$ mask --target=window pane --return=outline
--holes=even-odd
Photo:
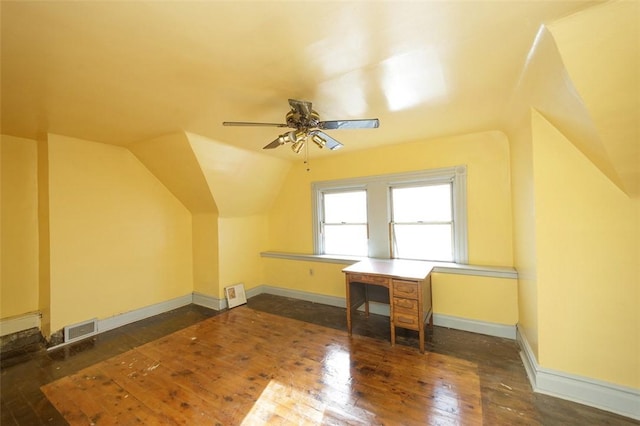
[[[433,185],[414,187],[408,187],[392,188],[392,204],[393,221],[397,223],[400,222],[448,222],[452,220],[451,184],[441,184],[439,185]]]
[[[437,261],[453,261],[452,238],[452,225],[443,224],[433,225],[424,224],[410,225],[394,224],[394,231],[395,240],[394,253],[395,258],[426,260]]]
[[[366,200],[366,191],[361,191],[324,193],[324,223],[367,223]]]
[[[324,225],[324,254],[335,254],[359,256],[368,256],[367,239],[367,225]]]

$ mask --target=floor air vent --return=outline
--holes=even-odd
[[[87,321],[64,327],[64,342],[67,343],[86,338],[97,334],[97,319],[92,319]]]

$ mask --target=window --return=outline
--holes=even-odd
[[[323,201],[322,205],[323,209],[322,215],[321,230],[322,245],[324,254],[350,255],[357,256],[367,256],[368,252],[367,245],[367,217],[366,194],[365,189],[355,191],[342,191],[338,192],[328,191],[322,193]]]
[[[451,183],[443,184],[426,185],[403,187],[391,187],[391,242],[392,246],[391,257],[396,258],[441,261],[453,261],[453,221],[451,191]]]
[[[315,254],[366,256],[378,258],[396,258],[467,263],[466,192],[466,166],[459,166],[450,168],[312,183]]]

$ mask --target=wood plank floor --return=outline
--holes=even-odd
[[[432,353],[421,354],[413,348],[399,345],[392,347],[386,341],[358,336],[351,338],[342,331],[266,313],[242,306],[82,370],[43,387],[44,393],[70,424],[217,424],[224,425],[247,424],[323,424],[394,425],[399,424],[482,425],[482,405],[476,364],[447,355]]]
[[[1,362],[1,425],[64,425],[75,419],[66,420],[41,391],[42,385],[86,387],[81,397],[103,387],[109,388],[101,400],[84,404],[79,397],[67,395],[67,404],[81,405],[79,424],[90,424],[91,417],[103,412],[98,424],[123,413],[135,413],[136,424],[153,424],[159,412],[161,421],[171,425],[175,413],[182,415],[213,400],[221,400],[227,411],[216,409],[205,422],[193,420],[189,424],[213,424],[216,419],[223,424],[266,424],[269,417],[273,424],[304,424],[304,418],[311,423],[342,424],[375,423],[378,407],[403,401],[411,409],[426,394],[425,389],[438,389],[438,406],[432,401],[425,405],[437,415],[424,421],[404,415],[405,410],[388,408],[391,417],[387,424],[439,424],[474,424],[453,420],[466,414],[479,415],[483,425],[640,425],[637,421],[600,410],[532,392],[514,341],[437,327],[427,330],[427,352],[405,379],[417,383],[414,377],[428,366],[433,369],[429,381],[422,380],[418,391],[404,387],[390,392],[389,383],[401,374],[386,362],[398,351],[419,360],[417,333],[399,331],[397,347],[389,348],[388,318],[372,315],[367,320],[361,316],[354,318],[354,338],[344,345],[332,339],[322,359],[317,345],[311,345],[307,352],[318,351],[315,357],[308,356],[293,342],[286,346],[270,347],[270,331],[284,335],[304,333],[309,323],[323,326],[321,334],[334,332],[323,328],[333,329],[345,335],[346,326],[345,309],[265,294],[248,299],[251,310],[304,321],[292,329],[258,328],[255,322],[239,327],[226,327],[232,337],[224,340],[218,336],[205,350],[218,351],[215,358],[203,356],[204,341],[186,330],[195,323],[205,328],[206,319],[226,314],[191,305],[116,329],[56,351],[31,351],[2,355]],[[133,394],[120,392],[116,382],[99,381],[98,377],[106,377],[113,372],[122,376],[124,382],[139,386],[162,387],[154,372],[173,371],[168,387],[148,392],[164,392],[169,409],[145,396],[134,398]],[[163,361],[167,354],[152,342],[161,342],[175,332],[184,344],[172,363]],[[476,377],[465,391],[445,386],[454,382],[448,375],[470,366]],[[257,351],[243,341],[243,332],[262,336]],[[248,350],[243,356],[225,349],[234,338]],[[348,356],[348,377],[363,377],[376,385],[365,387],[359,382],[344,380]],[[312,371],[320,382],[297,381],[300,369],[307,378]],[[378,340],[379,350],[373,351],[371,345],[362,346],[364,336]],[[355,363],[359,352],[367,353],[371,366]],[[99,366],[99,374],[77,375],[81,370]],[[462,399],[479,401],[473,409],[461,403]],[[208,395],[197,392],[213,383],[215,389]],[[449,368],[446,360],[457,360],[462,369]],[[200,348],[200,354],[185,355],[186,348]],[[264,352],[263,362],[254,364],[256,352]],[[201,358],[210,363],[196,368],[191,365]],[[331,387],[323,383],[322,377],[334,378]],[[353,407],[354,419],[344,410],[344,406]],[[240,420],[230,423],[222,416],[234,416]],[[198,396],[188,401],[186,388]],[[285,368],[278,368],[276,361],[284,363]],[[124,364],[113,363],[118,356]],[[167,393],[177,385],[176,394]],[[246,366],[241,375],[234,372]],[[229,368],[216,370],[220,364]],[[259,402],[251,404],[251,397]]]

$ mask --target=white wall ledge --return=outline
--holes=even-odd
[[[479,276],[495,277],[499,278],[516,279],[519,277],[514,267],[490,266],[474,265],[445,262],[431,262],[434,266],[433,272],[442,273]],[[274,258],[298,261],[305,261],[331,263],[350,265],[368,258],[364,257],[331,255],[322,255],[267,251],[261,253],[261,256],[267,258]]]

